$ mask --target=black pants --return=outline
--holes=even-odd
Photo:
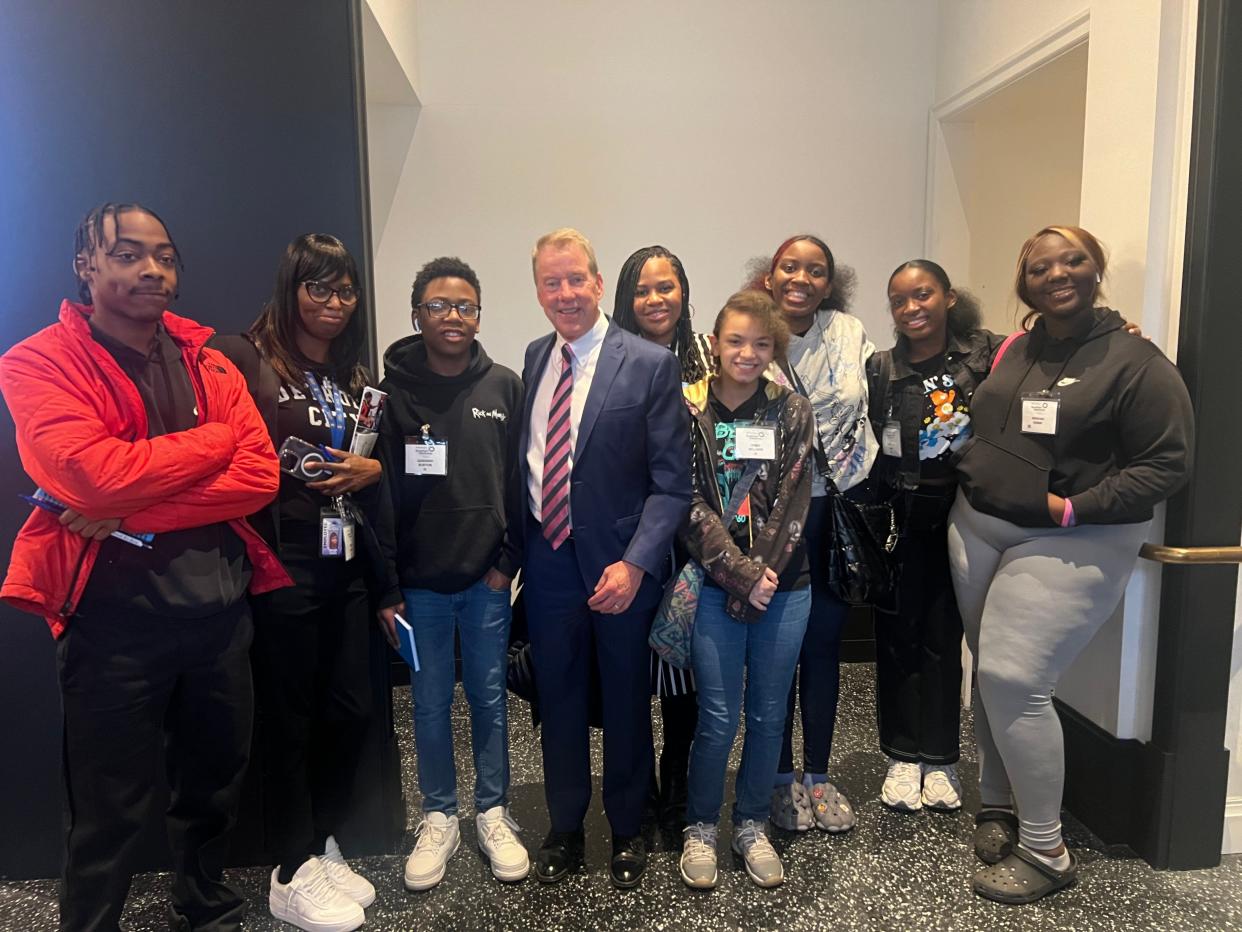
[[[156,797],[158,761],[163,748],[171,798],[166,820],[174,861],[173,906],[196,929],[239,930],[246,903],[239,893],[221,880],[227,832],[234,822],[251,741],[253,698],[248,652],[253,627],[246,599],[224,612],[201,619],[174,619],[83,604],[58,644],[57,654],[64,715],[63,774],[66,797],[66,856],[60,905],[62,930],[116,930],[130,884],[138,843]]]
[[[653,765],[648,633],[661,588],[647,575],[628,611],[616,615],[595,613],[586,606],[590,593],[579,572],[572,537],[554,551],[540,533],[538,524],[528,517],[524,592],[541,717],[545,792],[553,831],[567,832],[581,829],[592,793],[589,747],[588,705],[593,662],[598,664],[602,701],[604,754],[603,803],[614,837],[638,835]]]
[[[805,536],[807,541],[811,580],[812,603],[794,682],[790,688],[781,754],[777,773],[789,773],[794,770],[793,729],[796,698],[799,702],[803,732],[803,769],[805,773],[827,774],[838,704],[840,675],[839,657],[842,632],[849,615],[849,606],[835,596],[828,587],[825,553],[825,537],[829,531],[827,495],[812,498],[807,519]],[[853,498],[860,494],[851,489],[844,494]]]
[[[353,785],[371,707],[369,677],[369,614],[366,591],[356,584],[325,596],[312,611],[289,614],[277,609],[279,592],[255,599],[254,675],[258,702],[265,834],[277,864],[291,874],[309,857],[322,851],[327,836],[337,834],[349,811]]]
[[[948,564],[947,517],[956,487],[904,492],[897,500],[902,529],[896,553],[901,568],[896,612],[875,614],[875,634],[877,657],[877,709],[881,750],[897,760],[935,764],[956,763],[959,757],[962,622],[957,607]]]
[[[686,783],[690,752],[698,717],[697,694],[693,693],[660,697],[663,743],[659,758],[659,771],[661,783],[668,779],[679,780],[682,785]]]

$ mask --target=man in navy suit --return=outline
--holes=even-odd
[[[599,312],[603,283],[590,242],[577,230],[561,229],[540,237],[531,255],[538,299],[555,332],[529,344],[523,375],[526,393],[520,460],[525,498],[525,599],[540,708],[546,795],[552,828],[537,857],[536,876],[544,882],[557,882],[583,862],[583,821],[591,796],[587,695],[594,666],[602,686],[604,737],[603,800],[613,834],[612,881],[621,888],[637,886],[647,861],[639,828],[652,765],[648,633],[669,569],[670,545],[689,508],[690,493],[689,419],[681,397],[679,365],[673,353],[621,330]]]

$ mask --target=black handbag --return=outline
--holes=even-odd
[[[836,486],[825,468],[822,473],[828,488],[829,504],[828,524],[823,544],[828,586],[837,597],[850,605],[868,605],[890,611],[895,607],[898,567],[893,553],[898,537],[895,511],[891,503],[861,504],[845,496]]]

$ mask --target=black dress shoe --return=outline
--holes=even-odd
[[[639,883],[647,864],[647,851],[643,836],[616,836],[613,840],[613,853],[610,870],[613,884],[618,888],[625,889],[636,887]]]
[[[568,874],[581,868],[584,854],[584,833],[581,828],[572,832],[564,832],[550,831],[539,850],[536,857],[535,872],[537,879],[542,882],[553,883],[561,880]]]

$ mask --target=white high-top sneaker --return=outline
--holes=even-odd
[[[517,834],[520,828],[504,806],[496,806],[476,816],[476,829],[479,848],[488,857],[493,875],[501,881],[514,882],[524,879],[529,874],[530,864],[528,853]]]
[[[440,812],[430,812],[419,825],[417,842],[406,862],[404,872],[404,883],[408,890],[426,890],[438,884],[445,874],[448,859],[458,850],[460,842],[458,817]]]

